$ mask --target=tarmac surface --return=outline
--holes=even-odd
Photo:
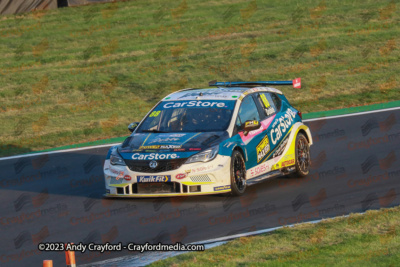
[[[102,168],[108,148],[104,147],[84,150],[0,160],[0,266],[41,266],[44,259],[52,259],[54,266],[65,266],[65,255],[63,251],[38,251],[38,244],[47,242],[100,243],[128,243],[143,244],[147,242],[154,244],[161,242],[167,244],[178,242],[187,243],[307,221],[399,205],[400,179],[400,109],[327,119],[323,118],[307,122],[313,135],[314,144],[311,148],[312,170],[306,178],[274,178],[249,187],[245,195],[239,198],[222,195],[144,199],[103,199],[104,183]],[[129,255],[138,255],[126,250],[120,252],[76,252],[76,261],[78,265]]]

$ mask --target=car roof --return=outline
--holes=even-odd
[[[253,92],[262,91],[275,93],[282,94],[280,90],[274,88],[266,87],[251,87],[253,88],[245,87],[218,87],[216,88],[194,89],[184,89],[173,93],[161,100],[164,101],[189,100],[241,100],[245,96]]]

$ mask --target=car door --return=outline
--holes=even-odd
[[[261,106],[264,112],[265,116],[273,118],[271,122],[268,127],[267,133],[270,143],[270,153],[260,162],[263,162],[274,157],[272,155],[276,148],[280,146],[284,140],[288,135],[293,124],[293,112],[288,112],[288,106],[284,104],[281,100],[275,93],[265,92],[260,92],[257,97],[259,101],[258,102]],[[279,153],[275,153],[275,156],[281,155]]]
[[[267,146],[269,141],[263,140],[267,133],[266,128],[261,125],[261,128],[250,132],[245,136],[244,129],[244,125],[246,121],[251,120],[256,120],[261,123],[264,116],[260,112],[261,109],[259,104],[256,103],[255,93],[245,97],[242,101],[236,120],[236,127],[237,131],[241,138],[247,153],[246,169],[252,168],[257,165],[259,161],[257,147],[261,142],[261,146],[258,147],[259,151],[263,145],[263,144]]]
[[[270,130],[276,121],[276,118],[279,118],[281,111],[281,103],[279,97],[272,93],[266,92],[259,92],[254,95],[255,100],[259,109],[261,116],[261,123],[264,129],[263,134],[263,139],[256,145],[257,159],[257,163],[258,165],[266,161],[273,149],[274,145],[271,139]]]

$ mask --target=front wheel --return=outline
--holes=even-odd
[[[231,194],[235,196],[239,196],[243,195],[247,186],[246,183],[246,171],[245,162],[242,155],[239,151],[235,150],[232,155],[231,160]]]
[[[310,162],[311,164],[309,144],[307,138],[301,133],[299,133],[296,138],[296,142],[295,155],[296,159],[295,160],[296,175],[302,177],[303,177],[309,174]]]

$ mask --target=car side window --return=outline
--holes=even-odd
[[[255,120],[260,121],[260,116],[255,102],[254,101],[252,96],[250,95],[251,96],[246,96],[243,100],[239,109],[238,115],[236,123],[236,124],[240,130],[244,124],[247,120]]]
[[[270,93],[259,93],[258,97],[257,97],[265,113],[264,113],[266,117],[272,116],[274,114],[279,110],[276,106]]]
[[[277,111],[280,111],[282,103],[281,104],[281,99],[274,93],[272,93],[270,94]]]

